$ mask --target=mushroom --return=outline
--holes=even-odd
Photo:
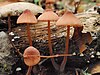
[[[74,16],[74,14],[69,11],[65,11],[64,15],[56,22],[57,27],[58,26],[67,26],[67,32],[66,43],[65,54],[68,54],[69,45],[69,41],[70,35],[69,37],[70,33],[70,26],[76,27],[80,27],[81,25],[81,23],[78,18]],[[64,57],[63,61],[62,62],[60,67],[60,71],[63,72],[66,64],[67,58],[68,57]]]
[[[30,31],[30,25],[28,24],[32,24],[37,23],[37,20],[33,13],[29,10],[28,9],[26,10],[19,16],[17,20],[17,24],[19,24],[26,23],[27,25],[27,33],[29,41],[30,46],[32,46],[32,41]]]
[[[37,64],[40,60],[40,52],[35,48],[31,46],[27,48],[26,48],[23,55],[25,64],[28,66],[33,66]],[[30,56],[33,55],[34,55],[34,57]],[[35,57],[35,55],[36,55],[36,56]]]
[[[26,75],[30,75],[30,74],[32,67],[33,66],[37,64],[40,60],[40,52],[35,48],[31,46],[27,48],[26,48],[23,55],[25,64],[30,67],[28,69],[28,70]],[[33,57],[31,56],[34,55]]]
[[[32,13],[33,11],[34,15],[37,15],[39,13],[43,13],[44,10],[39,6],[35,5],[36,4],[25,2],[19,2],[13,3],[9,2],[11,3],[7,2],[5,5],[0,3],[2,6],[0,6],[0,18],[4,17],[8,17],[9,13],[11,17],[12,16],[18,16],[24,11],[27,9],[29,9]],[[16,7],[17,7],[17,8],[16,9]]]
[[[43,14],[38,17],[38,20],[44,22],[48,22],[48,43],[50,55],[53,55],[52,45],[51,40],[51,34],[50,25],[50,21],[57,21],[58,19],[58,15],[52,11],[54,10],[51,9],[51,5],[49,8],[47,6],[48,6],[51,4],[52,6],[52,2],[50,2],[54,0],[46,0],[46,4],[47,3],[46,7],[47,7]],[[51,58],[52,63],[55,69],[58,69],[57,65],[54,60],[54,58]],[[49,17],[49,15],[50,15],[50,16]]]

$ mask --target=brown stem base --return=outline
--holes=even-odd
[[[51,34],[50,25],[50,21],[48,21],[48,43],[50,55],[53,55],[53,53],[51,41]],[[51,58],[51,61],[53,65],[56,70],[59,70],[59,65],[55,62],[54,58]]]
[[[27,34],[29,41],[30,46],[32,46],[32,42],[30,30],[30,26],[31,25],[27,24]]]
[[[70,30],[70,26],[67,27],[67,31],[66,44],[65,53],[68,54],[69,42]],[[60,67],[60,72],[63,72],[65,68],[67,60],[67,59],[66,55],[63,59],[63,60]]]
[[[32,66],[29,66],[28,70],[26,74],[27,75],[31,75]]]

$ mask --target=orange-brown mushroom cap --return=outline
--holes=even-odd
[[[56,22],[56,25],[60,26],[59,25],[69,26],[78,27],[82,26],[80,20],[72,13],[68,11],[66,11],[62,17]]]
[[[46,9],[43,14],[38,17],[38,20],[41,21],[57,21],[59,18],[57,14],[55,13],[50,9]]]
[[[26,10],[19,16],[17,20],[17,24],[23,23],[27,23],[32,24],[33,23],[37,23],[37,20],[35,16],[31,11],[27,9],[28,10]]]
[[[54,0],[46,0],[46,4],[50,3],[54,3],[56,1]]]
[[[24,61],[26,65],[31,66],[36,65],[40,60],[40,52],[35,48],[31,46],[27,48],[26,48],[23,55],[24,57]],[[34,56],[32,56],[33,54]],[[35,55],[36,55],[37,56],[35,56]]]

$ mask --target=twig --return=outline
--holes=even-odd
[[[31,57],[35,57],[48,58],[52,58],[59,57],[68,56],[72,56],[72,54],[57,54],[55,55],[47,56],[35,55],[30,55],[22,56],[25,58]]]
[[[19,55],[22,57],[24,55],[19,51],[20,50],[16,48],[14,44],[11,40],[11,38],[8,33],[8,37],[11,44]]]
[[[14,47],[18,54],[22,57],[24,55],[18,50],[20,49],[17,49],[12,41],[11,42],[12,46]]]

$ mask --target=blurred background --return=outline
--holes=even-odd
[[[56,10],[56,13],[61,13],[59,14],[63,13],[63,12],[65,9],[70,10],[74,13],[80,13],[88,11],[91,12],[91,11],[98,10],[99,9],[99,12],[100,10],[99,7],[100,8],[100,0],[55,0],[54,9],[55,12]],[[22,1],[26,2],[30,2],[40,6],[44,8],[45,8],[45,0],[0,0],[1,3],[0,4],[3,2],[22,2]]]

